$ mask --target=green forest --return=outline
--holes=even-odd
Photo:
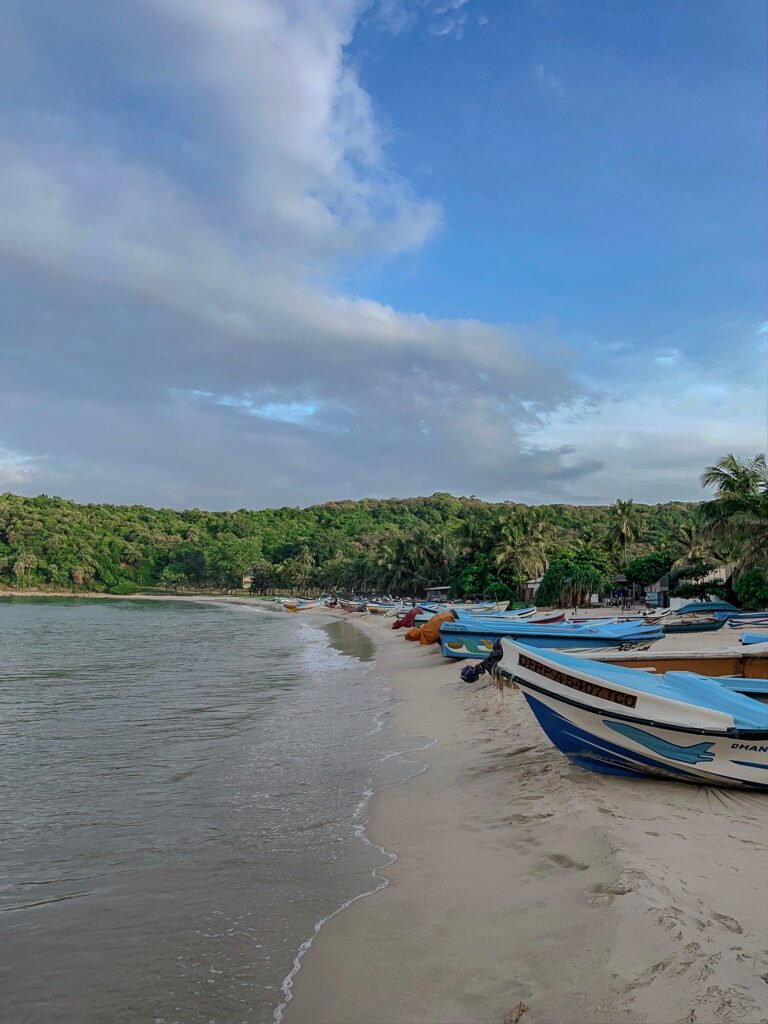
[[[540,603],[559,603],[609,589],[613,575],[623,570],[630,580],[648,584],[674,567],[692,585],[714,565],[739,558],[759,602],[766,561],[754,522],[766,523],[768,496],[763,455],[747,461],[727,456],[701,478],[715,489],[715,500],[701,503],[670,502],[651,506],[620,499],[610,506],[526,505],[511,502],[495,503],[441,493],[426,497],[332,502],[310,507],[216,512],[80,503],[44,495],[32,498],[7,493],[0,496],[0,591],[37,590],[130,593],[145,589],[233,591],[241,588],[244,574],[252,575],[252,591],[419,594],[425,585],[448,584],[455,596],[482,595],[513,599],[521,595],[526,579],[545,574]]]

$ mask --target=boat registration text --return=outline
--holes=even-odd
[[[521,668],[525,668],[544,676],[552,681],[587,694],[593,697],[609,701],[628,707],[635,707],[638,699],[635,695],[613,690],[605,686],[572,676],[564,672],[543,664],[524,654],[520,654],[518,663]]]

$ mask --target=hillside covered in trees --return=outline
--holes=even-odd
[[[674,502],[650,506],[618,501],[613,506],[523,505],[511,503],[492,503],[440,493],[428,497],[334,502],[302,509],[289,507],[256,511],[214,512],[76,503],[44,495],[29,499],[8,493],[0,496],[0,592],[27,589],[126,593],[151,586],[172,589],[237,589],[244,573],[253,570],[253,590],[322,590],[417,593],[427,584],[449,583],[457,594],[494,594],[500,597],[517,596],[524,581],[550,567],[562,573],[580,567],[585,588],[607,581],[617,569],[652,554],[656,562],[646,564],[645,572],[666,571],[675,559],[690,554],[698,505]]]

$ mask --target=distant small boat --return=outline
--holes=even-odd
[[[374,615],[386,615],[392,606],[372,603],[368,603],[366,607],[367,612]]]
[[[759,633],[743,632],[740,638],[740,643],[744,645],[750,645],[768,643],[768,634],[764,633],[760,634]]]
[[[715,613],[739,613],[739,609],[728,601],[712,601],[690,602],[675,610],[676,615],[691,615],[698,614],[711,615]]]
[[[680,633],[694,633],[714,631],[721,629],[725,624],[726,619],[705,619],[700,616],[696,615],[689,618],[676,621],[672,621],[666,620],[661,626],[665,633],[671,634]]]
[[[746,626],[759,627],[768,626],[768,611],[756,611],[758,612],[741,613],[737,615],[733,615],[725,613],[715,614],[718,618],[722,616],[727,618],[729,628],[740,629]]]
[[[656,776],[677,781],[768,790],[768,707],[760,701],[768,699],[767,680],[706,676],[684,671],[671,671],[661,675],[572,656],[502,639],[496,672],[517,682],[546,735],[573,763],[595,772],[633,777]]]
[[[528,618],[527,621],[534,625],[554,624],[564,622],[565,620],[565,613],[554,613],[552,614],[534,618]]]

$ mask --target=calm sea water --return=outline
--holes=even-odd
[[[372,790],[405,780],[414,768],[392,752],[417,748],[424,740],[396,736],[386,722],[392,696],[373,668],[371,644],[353,626],[337,621],[324,628],[293,615],[261,613],[248,607],[154,602],[15,600],[0,601],[0,1001],[4,1019],[19,1024],[150,1022],[157,1024],[232,1024],[279,1020],[300,946],[315,934],[316,924],[356,897],[383,884],[374,872],[392,859],[364,835],[365,803]]]

